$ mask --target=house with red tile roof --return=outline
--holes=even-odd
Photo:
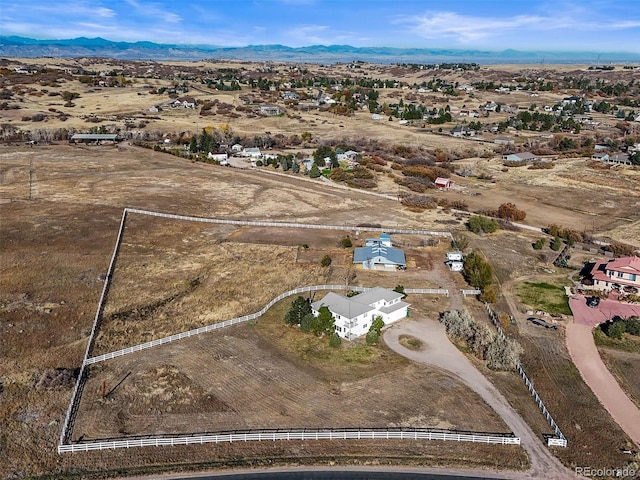
[[[640,257],[631,256],[612,259],[607,259],[596,262],[591,271],[591,275],[593,279],[594,289],[606,291],[616,288],[623,288],[630,290],[635,288],[636,292],[640,290]]]

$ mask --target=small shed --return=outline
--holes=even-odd
[[[462,261],[463,259],[463,255],[461,252],[457,251],[446,252],[446,257],[447,261]]]
[[[119,139],[117,134],[75,134],[71,136],[71,141],[77,143],[87,143],[91,142],[98,143],[107,142],[116,143]]]
[[[434,183],[436,187],[441,190],[448,190],[452,187],[454,183],[451,179],[442,177],[437,177]]]

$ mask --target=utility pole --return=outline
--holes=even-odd
[[[29,200],[32,200],[32,158],[30,158],[29,163]]]

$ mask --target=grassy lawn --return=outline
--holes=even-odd
[[[568,304],[568,299],[565,294],[564,285],[541,282],[523,282],[516,287],[516,293],[520,302],[536,310],[541,310],[551,314],[556,314],[571,315],[572,313]]]

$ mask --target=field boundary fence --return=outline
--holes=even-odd
[[[397,440],[431,440],[469,442],[503,445],[520,445],[521,439],[512,434],[467,432],[450,431],[439,429],[417,428],[384,428],[380,429],[340,428],[332,429],[296,429],[254,430],[235,432],[222,432],[203,435],[171,436],[164,435],[128,439],[124,438],[93,442],[87,441],[58,445],[58,453],[79,452],[98,450],[154,446],[169,446],[256,441],[297,440],[359,440],[374,439]]]
[[[296,288],[275,297],[259,312],[192,330],[106,354],[90,358],[95,342],[96,335],[102,321],[104,308],[107,298],[124,232],[127,217],[130,213],[171,219],[227,225],[250,226],[336,230],[356,230],[386,233],[426,235],[445,237],[453,240],[451,232],[378,227],[374,226],[325,225],[284,222],[267,222],[220,219],[172,214],[134,208],[124,207],[117,237],[103,286],[97,309],[84,356],[68,408],[66,412],[60,437],[58,451],[67,451],[63,448],[69,446],[69,442],[83,390],[87,379],[88,370],[91,365],[101,361],[148,348],[209,331],[252,320],[260,316],[276,303],[288,296],[300,293],[321,290],[340,290],[365,291],[364,287],[337,285],[328,285]],[[437,290],[440,293],[445,291],[448,296],[448,291]],[[411,293],[430,293],[417,291]]]

